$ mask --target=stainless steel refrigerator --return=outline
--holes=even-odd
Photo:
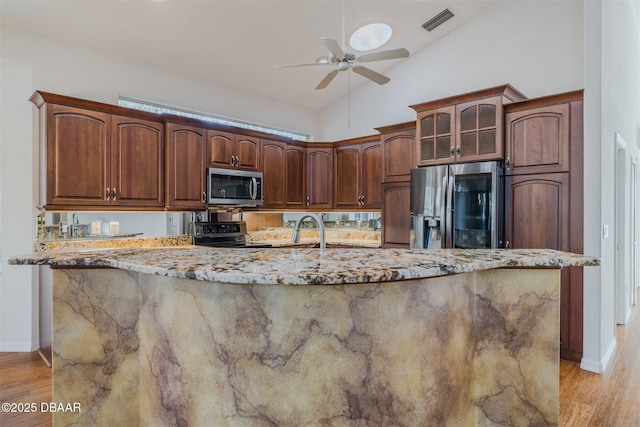
[[[411,170],[410,205],[411,224],[410,243],[411,248],[437,249],[442,248],[496,248],[503,247],[504,189],[504,170],[500,161],[444,165],[416,168]]]

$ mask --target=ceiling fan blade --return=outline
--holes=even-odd
[[[339,72],[339,70],[338,69],[334,69],[326,75],[322,81],[317,85],[315,89],[322,89],[326,88],[329,84]]]
[[[276,65],[275,68],[280,68],[295,67],[306,66],[323,65],[327,65],[331,63],[327,62],[325,63],[321,62],[311,62],[307,63],[302,63],[284,64]]]
[[[358,57],[358,62],[371,62],[384,60],[401,58],[405,58],[409,56],[409,52],[403,48],[397,49],[389,50],[367,54]]]
[[[363,66],[354,65],[352,68],[354,72],[359,74],[381,85],[385,84],[391,80],[387,77],[375,71]]]
[[[321,37],[321,41],[327,48],[331,53],[334,56],[338,58],[342,58],[346,55],[345,54],[340,45],[336,40],[328,38],[329,37]]]

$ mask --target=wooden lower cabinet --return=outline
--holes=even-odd
[[[571,238],[582,235],[582,207],[572,199],[572,191],[575,186],[571,182],[569,173],[552,173],[527,175],[507,176],[506,183],[505,238],[510,248],[554,249],[565,251],[576,250]],[[583,338],[583,278],[582,267],[572,267],[561,270],[560,350],[562,359],[580,362],[582,356]]]
[[[382,248],[409,248],[410,244],[410,182],[384,183],[382,187]]]

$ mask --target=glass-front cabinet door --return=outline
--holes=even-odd
[[[419,115],[417,134],[419,138],[417,146],[417,157],[419,166],[442,164],[450,163],[454,157],[454,145],[455,141],[454,126],[455,107],[451,106],[435,110],[425,111]]]
[[[502,128],[502,106],[500,97],[495,97],[461,104],[456,107],[456,114],[457,126],[455,156],[457,161],[461,162],[466,161],[489,160],[499,159],[503,157]]]

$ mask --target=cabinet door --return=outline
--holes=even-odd
[[[233,166],[233,154],[234,134],[219,131],[207,130],[207,135],[209,159],[208,162],[209,166],[214,167],[229,168]]]
[[[333,206],[333,148],[307,148],[307,209],[331,209]]]
[[[415,167],[415,154],[416,150],[415,137],[415,129],[412,131],[401,131],[382,135],[381,139],[383,147],[383,182],[401,182],[410,180],[410,172],[411,168]]]
[[[451,106],[429,111],[426,111],[419,114],[417,124],[417,140],[416,150],[417,164],[421,166],[443,164],[452,162],[454,158],[455,145],[455,107]]]
[[[383,156],[381,142],[363,143],[361,149],[362,163],[362,189],[361,187],[362,201],[361,206],[370,209],[380,208],[382,203],[382,161]]]
[[[408,249],[410,246],[410,182],[404,182],[402,183],[384,184],[383,189],[382,218],[382,246],[385,248],[395,247]]]
[[[206,168],[206,131],[199,128],[167,123],[167,173],[167,206],[175,208],[200,209],[206,208],[205,178]]]
[[[503,110],[500,96],[461,104],[456,106],[456,139],[455,158],[459,162],[502,159],[504,155],[502,123]]]
[[[361,182],[362,169],[361,162],[361,144],[337,147],[335,153],[334,196],[335,194],[334,208],[361,208],[362,187]]]
[[[262,140],[262,154],[263,188],[264,202],[263,207],[268,208],[285,208],[285,158],[286,144],[281,142]]]
[[[506,142],[507,174],[521,174],[563,172],[569,172],[569,160],[570,104],[560,104],[523,111],[511,112],[506,115]]]
[[[525,175],[508,177],[506,185],[505,239],[511,248],[553,249],[569,251],[569,173],[555,174]]]
[[[112,116],[112,165],[111,169],[112,205],[150,207],[164,207],[164,127],[162,123],[146,121],[119,116]]]
[[[235,166],[247,170],[258,170],[260,153],[260,141],[258,138],[254,138],[242,135],[236,135],[234,147],[235,162]]]
[[[285,180],[285,203],[287,208],[306,209],[306,148],[287,144],[286,155]]]
[[[111,160],[110,115],[93,111],[50,104],[47,108],[46,173],[46,204],[65,206],[110,206],[110,164]]]

